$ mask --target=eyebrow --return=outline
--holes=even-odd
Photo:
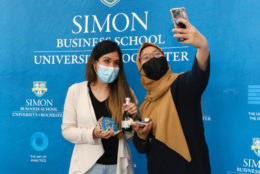
[[[106,56],[103,58],[111,59],[111,58]]]
[[[105,56],[104,58],[111,60],[112,60],[112,58]],[[119,59],[113,60],[116,61],[120,61],[120,57]]]
[[[156,52],[158,52],[163,53],[159,50],[155,50],[150,53],[146,53],[141,56],[142,57],[144,55],[150,54]]]

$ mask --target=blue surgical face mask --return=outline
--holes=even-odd
[[[98,76],[103,83],[112,83],[118,76],[119,71],[119,67],[109,67],[102,65],[99,64],[99,68],[98,72],[96,72]]]

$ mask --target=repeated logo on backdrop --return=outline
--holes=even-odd
[[[49,142],[48,138],[45,133],[41,132],[36,132],[31,136],[30,143],[33,149],[37,152],[41,152],[45,150],[48,146],[48,140]],[[31,154],[30,157],[30,162],[35,163],[43,163],[47,162],[47,155],[37,154],[38,155],[34,154]]]
[[[260,112],[259,108],[260,102],[260,85],[248,85],[248,105],[252,107],[249,108],[251,108],[249,112],[248,110],[248,115],[250,120],[255,121],[260,121]]]
[[[249,146],[248,150],[248,154],[250,154],[250,150],[252,150],[251,152],[255,153],[254,154],[254,156],[248,157],[246,157],[240,160],[241,162],[239,166],[237,166],[235,170],[229,171],[225,173],[228,174],[260,174],[260,138],[253,138],[251,148]]]
[[[109,7],[112,7],[117,4],[120,0],[100,0],[102,3]]]
[[[255,105],[260,105],[260,85],[248,85],[248,104]]]
[[[252,144],[251,148],[259,158],[260,156],[260,138],[253,138],[253,146]]]
[[[33,86],[32,90],[36,96],[40,97],[44,95],[45,93],[46,91],[47,93],[46,82],[40,81],[35,81],[37,82],[33,82]]]
[[[249,174],[247,173],[256,174],[260,174],[260,138],[256,137],[253,137],[251,141],[252,142],[250,146],[248,146],[247,153],[247,157],[240,159],[240,163],[236,168],[231,171],[228,171],[227,174]],[[251,121],[260,121],[260,112],[258,108],[259,108],[260,94],[260,85],[248,85],[248,95],[247,102],[250,109],[248,113],[249,119]],[[245,150],[241,150],[242,152]]]
[[[31,88],[33,93],[37,97],[30,96],[30,98],[28,98],[24,99],[24,105],[20,106],[20,107],[18,111],[13,111],[12,114],[13,117],[62,117],[62,112],[59,112],[58,108],[55,106],[54,101],[52,98],[45,98],[43,97],[44,95],[48,90],[47,85],[46,87],[47,82],[43,81],[34,81],[33,83],[33,87]]]
[[[104,40],[113,40],[120,46],[123,51],[123,59],[124,63],[135,63],[138,50],[143,42],[151,42],[160,45],[165,52],[166,57],[168,61],[179,62],[185,62],[190,60],[187,50],[190,46],[179,46],[173,45],[169,46],[169,43],[166,43],[166,37],[160,32],[149,34],[151,29],[157,27],[157,23],[150,21],[150,17],[153,12],[151,11],[135,12],[118,12],[115,14],[110,13],[106,14],[79,14],[71,18],[72,26],[71,31],[72,37],[68,38],[57,38],[54,42],[56,46],[53,51],[46,50],[42,47],[41,50],[33,50],[34,54],[33,58],[36,65],[41,64],[47,64],[51,65],[58,64],[86,64],[87,62],[93,47],[98,43]],[[112,7],[117,4],[120,0],[99,0],[107,6]],[[85,37],[81,37],[83,33]]]

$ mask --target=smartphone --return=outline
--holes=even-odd
[[[149,124],[147,122],[135,121],[134,125],[138,125],[142,128],[144,128],[146,124]]]
[[[181,8],[174,8],[170,9],[170,12],[172,20],[173,23],[175,28],[186,28],[185,24],[184,24],[180,22],[178,22],[179,17],[180,18],[184,18],[182,19],[188,20],[188,18],[186,10],[184,7],[179,7]],[[178,39],[178,41],[181,41],[179,42],[186,40],[184,39]]]
[[[134,120],[133,125],[138,125],[142,128],[146,126],[151,120],[149,118],[145,118],[144,121],[135,121]]]

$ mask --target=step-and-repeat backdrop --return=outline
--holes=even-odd
[[[190,71],[196,50],[191,45],[183,45],[173,38],[171,31],[173,27],[169,10],[176,7],[185,7],[190,21],[208,40],[211,53],[211,73],[208,87],[203,95],[203,102],[205,133],[209,149],[212,170],[212,174],[256,173],[260,173],[260,57],[259,10],[260,2],[256,0],[235,0],[231,1],[223,0],[171,1],[141,0],[61,0],[55,1],[45,0],[0,0],[1,17],[0,24],[0,118],[0,167],[1,173],[10,174],[22,173],[31,174],[38,174],[67,173],[73,148],[73,144],[64,140],[61,134],[61,126],[63,111],[63,105],[68,87],[74,83],[84,81],[85,68],[92,48],[99,42],[106,39],[111,39],[118,43],[122,49],[125,69],[129,84],[134,90],[140,102],[144,100],[145,92],[141,85],[135,62],[138,49],[144,41],[153,42],[162,47],[174,72]],[[138,153],[131,142],[129,142],[132,151],[135,173],[140,174],[147,173],[145,155]]]

